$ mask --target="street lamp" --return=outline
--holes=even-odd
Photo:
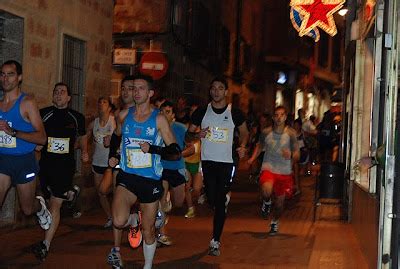
[[[338,14],[343,17],[347,14],[349,10],[348,11],[347,5],[345,6],[341,9],[338,11]]]

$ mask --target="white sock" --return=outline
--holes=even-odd
[[[272,204],[272,200],[270,197],[267,201],[264,197],[263,201],[265,203],[263,204],[270,205]]]
[[[48,240],[43,240],[44,245],[46,246],[47,250],[48,251],[50,247],[50,242],[46,241]]]
[[[131,226],[135,227],[139,224],[138,223],[139,218],[137,213],[132,213],[134,214],[130,214],[128,218],[127,223],[126,222],[125,227],[130,226],[128,225],[133,225]]]
[[[145,261],[145,263],[143,269],[151,269],[156,248],[157,242],[156,240],[154,243],[150,245],[146,244],[146,242],[143,242],[143,250]]]
[[[130,214],[131,220],[130,224],[134,227],[138,226],[139,218],[139,217],[137,213],[132,213],[134,214]]]

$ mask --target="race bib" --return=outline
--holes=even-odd
[[[298,144],[299,148],[301,148],[305,147],[305,144],[303,140],[298,140]]]
[[[94,141],[99,144],[103,144],[103,138],[106,136],[99,134],[98,134],[94,136]]]
[[[224,128],[214,127],[212,128],[211,128],[209,133],[207,135],[207,139],[212,142],[219,143],[227,143],[228,141],[228,129]]]
[[[140,148],[138,149],[128,149],[126,150],[127,156],[127,166],[130,168],[147,168],[152,167],[152,154],[146,153],[144,153]]]
[[[69,143],[70,139],[68,138],[60,138],[48,137],[48,142],[47,151],[52,153],[61,154],[65,154],[69,153]]]
[[[16,148],[16,138],[11,136],[11,135],[6,134],[4,131],[0,131],[0,147],[7,148]]]

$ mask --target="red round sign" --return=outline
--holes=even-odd
[[[140,61],[139,66],[140,73],[142,74],[151,76],[154,80],[157,80],[161,78],[166,75],[168,68],[168,62],[166,57],[164,53],[160,52],[148,52],[143,54]]]

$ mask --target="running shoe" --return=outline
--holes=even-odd
[[[208,255],[213,256],[220,256],[220,243],[219,241],[215,241],[213,238],[210,242],[209,246],[209,250]]]
[[[32,251],[36,258],[43,262],[46,258],[48,254],[48,251],[46,246],[43,241],[40,241],[32,246]]]
[[[230,198],[230,193],[228,193],[226,194],[225,207],[225,213],[227,213],[227,211],[230,200],[231,196]]]
[[[204,193],[200,195],[198,199],[198,204],[204,204],[206,201],[206,196]]]
[[[269,215],[271,211],[272,202],[271,199],[269,201],[265,201],[265,200],[264,198],[262,203],[261,210],[261,215],[264,219],[268,218]]]
[[[123,264],[121,256],[119,251],[117,250],[113,247],[107,257],[107,263],[113,267],[111,268],[118,269],[123,269]]]
[[[195,212],[194,207],[189,207],[187,212],[184,217],[187,218],[191,218],[195,217]]]
[[[49,229],[52,222],[52,218],[51,214],[47,208],[46,205],[44,198],[41,196],[36,196],[36,197],[39,201],[42,207],[36,214],[38,218],[38,221],[42,229],[47,230]]]
[[[160,233],[160,234],[157,235],[157,242],[161,245],[165,246],[169,246],[173,244],[169,236]]]
[[[164,212],[163,211],[159,209],[157,212],[156,217],[155,223],[155,227],[156,229],[160,229],[163,225],[164,227],[166,217]]]
[[[167,200],[165,204],[162,208],[162,212],[163,211],[167,213],[170,212],[172,208],[172,204],[171,200]]]
[[[139,210],[138,219],[138,223],[136,223],[136,226],[132,225],[130,225],[128,235],[128,241],[130,245],[132,248],[136,248],[139,247],[142,241],[141,224],[141,214]]]
[[[166,199],[166,202],[163,208],[161,209],[166,213],[170,212],[172,208],[172,204],[170,192],[168,191]]]
[[[76,202],[80,194],[80,187],[76,185],[74,185],[70,191],[73,193],[73,197],[72,198],[67,205],[67,207],[71,209],[72,208],[76,205]]]
[[[267,233],[271,236],[276,235],[278,233],[278,229],[279,223],[277,222],[271,222],[270,227],[270,231]]]
[[[109,217],[103,227],[107,229],[107,228],[111,228],[113,224],[112,219],[113,218]]]
[[[75,211],[72,216],[72,217],[76,219],[81,217],[82,215],[83,214],[79,211]]]

